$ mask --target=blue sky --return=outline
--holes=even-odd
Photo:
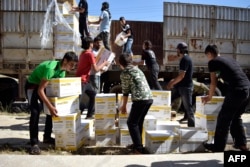
[[[235,7],[250,8],[250,0],[211,0],[207,1],[197,0],[167,0],[169,1],[163,0],[86,0],[88,1],[89,9],[89,15],[99,16],[101,11],[100,10],[102,2],[106,1],[109,2],[110,6],[110,10],[112,15],[112,19],[114,20],[118,20],[120,16],[125,16],[126,20],[147,21],[163,21],[163,2],[172,2],[191,3],[200,4],[213,5],[226,6]],[[77,2],[80,0],[76,0]]]

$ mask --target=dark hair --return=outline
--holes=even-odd
[[[102,5],[101,11],[107,10],[105,11],[107,11],[109,15],[109,19],[111,19],[111,14],[109,10],[109,3],[107,2],[103,2]]]
[[[85,36],[82,40],[82,48],[86,50],[87,49],[89,49],[90,45],[90,44],[94,42],[93,40],[94,39],[88,36],[86,38]]]
[[[102,41],[102,38],[100,36],[96,36],[94,39],[94,42],[101,41]]]
[[[125,16],[124,18],[123,16],[119,18],[119,21],[125,20]]]
[[[145,49],[151,49],[152,48],[152,44],[150,40],[146,40],[142,43],[145,45]]]
[[[219,53],[218,47],[215,45],[208,45],[205,49],[205,54],[210,53],[214,56],[217,57]]]
[[[181,54],[188,54],[188,45],[184,42],[182,42],[177,45],[177,49],[179,49]]]
[[[64,60],[78,62],[78,56],[74,53],[76,52],[70,51],[68,52],[66,52],[62,60],[60,61],[63,62]]]
[[[123,66],[123,67],[127,67],[128,65],[132,65],[132,56],[131,55],[127,53],[124,53],[120,55],[119,58],[119,64]]]

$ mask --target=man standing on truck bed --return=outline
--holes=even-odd
[[[81,35],[81,39],[82,39],[86,36],[90,36],[89,30],[88,27],[88,4],[86,0],[80,0],[78,6],[79,7],[72,7],[72,10],[70,11],[76,12],[74,11],[79,12],[79,32]]]
[[[179,72],[178,76],[173,79],[168,83],[167,88],[168,89],[172,89],[172,94],[171,101],[174,101],[176,98],[181,97],[182,102],[186,112],[187,112],[188,122],[188,127],[194,127],[195,125],[194,115],[194,111],[192,107],[192,102],[193,82],[192,78],[193,72],[193,66],[192,61],[188,54],[188,47],[186,43],[182,42],[177,45],[177,55],[180,59],[179,68]]]
[[[101,11],[102,11],[98,21],[92,22],[89,21],[89,24],[100,24],[100,32],[97,36],[101,37],[101,38],[103,41],[104,47],[108,50],[110,50],[109,39],[110,41],[110,30],[111,18],[111,14],[109,10],[109,3],[107,2],[103,2],[102,5]]]
[[[45,93],[45,90],[49,82],[53,78],[61,78],[65,77],[67,71],[72,70],[78,60],[78,58],[74,52],[67,52],[61,61],[45,61],[38,65],[30,75],[27,80],[25,86],[25,92],[29,103],[30,113],[31,114],[29,123],[30,141],[31,146],[30,154],[39,155],[41,151],[38,145],[39,141],[38,136],[39,129],[38,126],[41,109],[44,103],[48,108],[50,112],[50,115],[46,114],[45,128],[43,137],[43,142],[49,144],[55,144],[55,139],[51,137],[52,129],[52,116],[57,116],[57,110],[51,103],[48,99]],[[40,106],[38,101],[42,104]]]
[[[129,53],[131,55],[133,54],[132,51],[133,38],[133,34],[132,30],[130,26],[126,21],[124,17],[120,17],[119,21],[120,21],[121,26],[122,30],[123,31],[125,35],[123,36],[121,36],[122,41],[124,39],[122,38],[127,38],[127,42],[123,45],[122,53]]]
[[[209,94],[201,99],[205,103],[211,100],[213,95],[214,95],[217,84],[217,77],[221,77],[223,79],[224,83],[228,85],[228,87],[222,107],[218,115],[217,120],[214,139],[214,144],[205,143],[204,146],[207,149],[214,152],[223,152],[225,148],[228,136],[229,129],[234,142],[234,147],[239,149],[242,151],[248,151],[245,131],[242,122],[241,115],[246,111],[246,107],[250,99],[250,84],[248,78],[239,65],[234,59],[228,57],[226,58],[219,55],[218,49],[216,45],[208,45],[205,50],[205,54],[206,54],[209,61],[208,64],[208,68],[210,73],[210,77],[211,81]]]

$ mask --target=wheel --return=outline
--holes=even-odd
[[[5,78],[0,78],[0,101],[2,105],[2,107],[6,108],[7,107],[11,105],[15,100],[18,95],[18,82],[12,78],[4,77]]]

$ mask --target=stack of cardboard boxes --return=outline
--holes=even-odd
[[[81,114],[79,110],[79,94],[81,94],[81,77],[67,77],[65,78],[57,78],[51,79],[46,89],[46,94],[49,98],[50,102],[55,106],[58,112],[58,117],[52,117],[53,125],[53,131],[55,135],[55,147],[66,150],[77,150],[81,146],[84,141],[84,136],[88,135],[84,132],[84,128],[81,124]],[[45,113],[50,114],[50,113],[46,105],[44,105],[44,109]]]

